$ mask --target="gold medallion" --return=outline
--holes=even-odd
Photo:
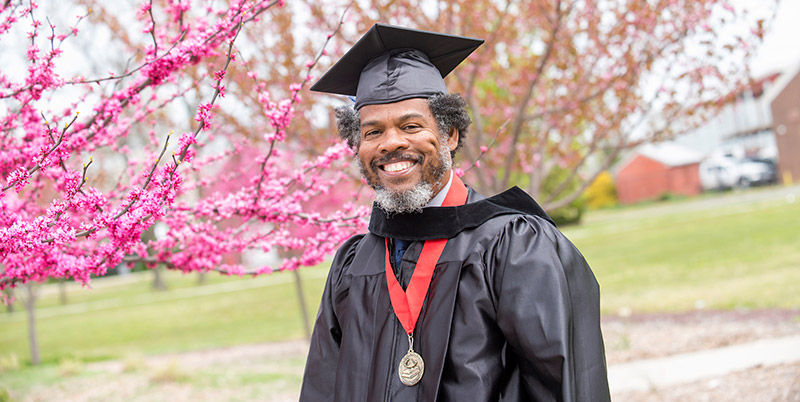
[[[407,354],[401,359],[398,370],[399,377],[402,383],[407,386],[415,386],[420,380],[424,373],[424,362],[421,356],[413,350],[413,334],[408,333],[409,347]]]
[[[407,386],[415,386],[420,380],[424,372],[424,362],[421,356],[412,350],[409,350],[405,356],[401,360],[398,371],[399,377],[402,383]]]

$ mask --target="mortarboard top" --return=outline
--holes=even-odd
[[[352,48],[319,79],[310,89],[316,91],[352,96],[356,96],[356,110],[365,105],[390,103],[417,97],[427,98],[436,94],[447,93],[443,78],[484,42],[483,40],[382,24],[375,24]]]

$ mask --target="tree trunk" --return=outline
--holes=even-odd
[[[294,277],[301,311],[301,315],[305,331],[306,339],[310,340],[311,334],[311,330],[310,326],[308,313],[303,290],[301,278],[298,270],[292,270]]]
[[[198,286],[203,285],[205,284],[207,277],[207,272],[199,272],[198,275],[197,284]]]
[[[14,307],[15,303],[13,300],[14,296],[14,292],[12,288],[9,287],[3,291],[5,294],[5,300],[7,300],[6,307],[8,313],[13,313],[14,311]]]
[[[28,321],[29,342],[32,365],[37,365],[40,363],[40,359],[36,329],[35,308],[36,296],[33,284],[30,283],[26,285],[27,291],[27,297],[25,301],[25,306],[27,311]]]
[[[164,291],[168,289],[168,288],[163,278],[162,273],[163,266],[159,265],[152,270],[154,274],[154,279],[152,285],[153,290]]]
[[[65,305],[68,303],[66,290],[66,286],[65,279],[61,279],[58,281],[59,297],[60,304]]]

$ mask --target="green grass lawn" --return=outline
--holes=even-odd
[[[777,195],[749,198],[736,194],[727,194],[711,199],[682,201],[601,212],[580,227],[565,228],[564,232],[582,252],[592,267],[601,285],[602,310],[607,314],[623,308],[635,311],[671,311],[692,309],[698,306],[709,308],[800,308],[800,199],[794,196]]]
[[[733,194],[695,200],[688,200],[592,212],[583,226],[563,228],[589,261],[601,285],[603,311],[610,314],[626,307],[635,311],[676,311],[693,309],[698,305],[713,308],[800,307],[800,200],[791,203],[783,194],[752,199]],[[302,338],[304,334],[293,278],[289,272],[258,278],[230,278],[210,273],[205,284],[197,285],[197,276],[169,272],[165,278],[171,290],[159,292],[150,290],[151,272],[131,274],[129,281],[116,278],[95,279],[91,290],[69,285],[68,305],[59,305],[55,284],[41,287],[37,322],[41,355],[45,364],[56,365],[66,358],[90,361],[124,357],[133,354],[158,354],[270,341]],[[20,304],[13,315],[0,311],[0,359],[15,354],[23,367],[29,360],[26,316]],[[327,265],[301,270],[312,321],[319,302]]]
[[[195,274],[167,273],[168,291],[152,291],[150,287],[151,273],[135,273],[137,281],[104,287],[103,279],[95,279],[96,288],[91,290],[74,288],[68,292],[69,305],[58,305],[58,293],[48,292],[41,297],[37,323],[42,360],[46,363],[56,363],[66,358],[77,358],[83,361],[91,361],[122,357],[134,353],[153,354],[229,346],[248,343],[303,338],[304,332],[293,276],[288,272],[253,279],[213,275],[200,287]],[[15,354],[22,360],[29,360],[26,315],[21,305],[17,305],[15,314],[0,313],[0,357]],[[301,274],[306,292],[306,301],[311,319],[315,316],[327,268],[321,266],[303,270]]]

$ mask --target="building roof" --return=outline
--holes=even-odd
[[[651,143],[642,145],[637,150],[640,154],[657,161],[665,165],[675,167],[694,163],[698,163],[704,159],[704,155],[698,152],[671,142],[662,142],[658,143]]]
[[[774,84],[765,90],[764,97],[769,105],[771,104],[780,93],[782,93],[785,88],[800,72],[800,60],[795,65],[788,68],[775,80]]]
[[[705,159],[705,155],[691,149],[676,144],[672,142],[660,142],[658,143],[650,143],[641,145],[633,150],[617,164],[613,170],[615,174],[623,169],[634,160],[637,156],[641,155],[669,167],[677,167],[701,162]]]

